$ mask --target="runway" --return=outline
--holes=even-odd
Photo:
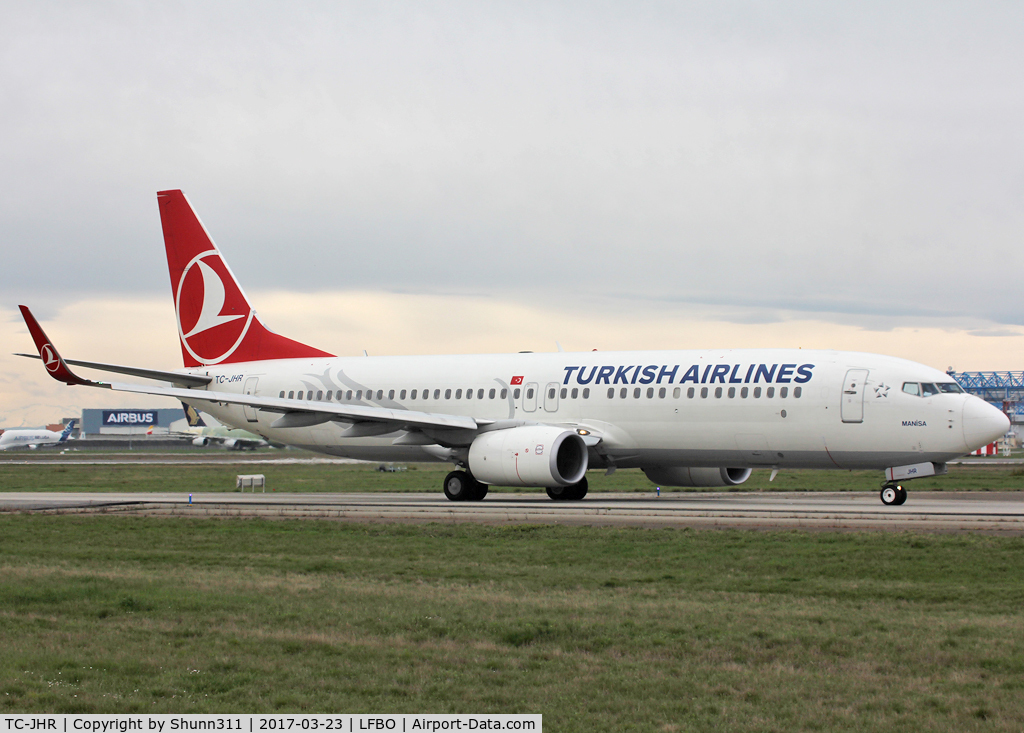
[[[1024,534],[1024,492],[912,492],[905,506],[883,506],[876,493],[671,493],[657,497],[652,494],[591,494],[581,502],[553,502],[542,494],[491,493],[483,502],[449,502],[439,493],[371,494],[205,493],[190,495],[181,493],[69,493],[15,492],[0,494],[0,512],[24,512],[191,517],[246,517],[323,519],[376,522],[473,522],[496,525],[520,523],[612,526],[837,530],[906,530]]]

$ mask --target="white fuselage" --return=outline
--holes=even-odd
[[[14,429],[4,431],[0,438],[0,450],[8,450],[20,448],[35,448],[42,445],[56,444],[61,442],[62,433],[44,430],[30,429]]]
[[[591,467],[705,466],[876,469],[929,461],[943,463],[1001,436],[1009,426],[1005,415],[981,400],[959,391],[952,379],[941,371],[902,359],[866,353],[794,350],[696,350],[674,351],[534,353],[463,356],[364,357],[273,360],[185,370],[214,377],[209,390],[293,399],[305,403],[320,401],[473,417],[500,425],[539,423],[589,430],[602,441],[591,450]],[[269,440],[334,455],[372,460],[432,461],[450,458],[435,445],[393,445],[403,431],[373,437],[341,438],[349,423],[328,422],[310,427],[271,428],[280,413],[195,399],[196,405],[225,423],[261,434]],[[951,391],[925,396],[904,391],[904,384],[946,384]],[[422,442],[452,445],[452,434],[426,430]]]

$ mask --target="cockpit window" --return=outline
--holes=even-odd
[[[954,382],[955,383],[940,383],[936,385],[941,392],[946,393],[963,393],[963,390],[959,384]]]
[[[912,383],[908,382],[903,384],[903,392],[913,395],[918,396],[920,395],[920,385],[917,383]]]
[[[923,397],[937,395],[939,392],[935,384],[929,383],[921,383],[921,393]]]

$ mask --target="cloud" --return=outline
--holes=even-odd
[[[1021,8],[874,4],[847,7],[760,3],[663,5],[396,3],[346,6],[311,2],[144,5],[122,8],[28,4],[9,9],[0,33],[0,93],[6,113],[0,119],[0,232],[6,248],[0,287],[13,298],[43,293],[62,305],[100,293],[144,294],[165,287],[155,190],[183,187],[248,287],[297,291],[398,290],[430,294],[492,293],[506,300],[616,293],[626,300],[654,299],[872,317],[964,315],[1020,326],[1021,315],[1006,305],[1024,256],[1017,245],[1022,225],[1024,48],[1018,42]]]

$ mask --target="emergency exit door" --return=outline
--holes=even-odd
[[[865,384],[868,373],[868,369],[850,369],[847,373],[844,382],[842,393],[841,418],[844,423],[863,423],[863,408]]]

